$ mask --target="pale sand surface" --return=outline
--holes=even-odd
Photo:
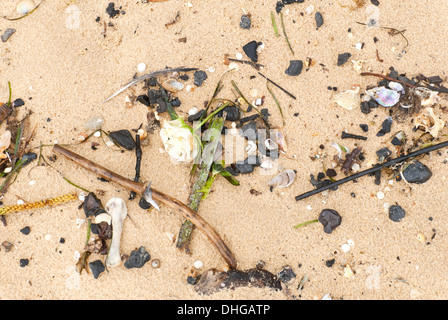
[[[356,21],[365,22],[370,14],[365,8],[354,10],[340,6],[351,4],[349,0],[331,1],[307,0],[284,8],[285,25],[296,55],[289,53],[283,35],[275,38],[269,14],[275,7],[275,1],[191,1],[191,9],[178,0],[144,4],[136,0],[114,2],[127,13],[111,20],[104,11],[110,1],[61,1],[47,0],[30,16],[18,21],[0,20],[0,33],[10,26],[18,31],[5,43],[0,43],[0,98],[5,103],[8,98],[7,81],[12,83],[13,97],[25,99],[24,110],[31,110],[31,126],[37,125],[36,135],[31,144],[73,143],[90,116],[99,115],[105,119],[103,130],[133,129],[146,122],[147,108],[137,102],[132,108],[125,108],[125,95],[144,93],[141,83],[103,105],[104,100],[134,75],[140,62],[147,63],[147,71],[180,66],[216,69],[203,85],[191,92],[182,91],[177,95],[182,102],[179,113],[185,116],[192,106],[202,107],[212,94],[218,80],[228,67],[222,63],[225,54],[243,53],[242,46],[255,39],[267,45],[259,56],[259,63],[266,65],[262,72],[299,97],[295,100],[274,88],[285,115],[289,154],[296,159],[280,158],[281,167],[297,170],[297,179],[291,187],[270,192],[266,183],[270,177],[255,173],[238,177],[241,185],[235,188],[221,178],[215,180],[210,196],[201,203],[199,212],[218,232],[235,255],[241,270],[253,268],[259,260],[265,261],[267,270],[276,273],[285,265],[290,265],[298,276],[290,286],[292,293],[304,299],[319,299],[328,292],[335,299],[447,299],[447,239],[446,208],[447,186],[445,156],[431,155],[422,160],[433,172],[433,177],[425,184],[412,187],[412,193],[403,193],[404,182],[396,182],[388,188],[386,177],[378,187],[370,176],[340,187],[338,191],[296,202],[294,197],[313,188],[308,177],[322,170],[322,162],[310,160],[324,143],[326,153],[335,154],[330,145],[344,129],[361,135],[359,123],[369,123],[368,141],[343,140],[352,150],[356,143],[363,147],[367,161],[376,162],[375,150],[390,144],[391,133],[380,139],[375,135],[388,112],[382,107],[367,115],[331,105],[333,94],[326,86],[335,86],[344,92],[354,84],[373,85],[380,79],[360,76],[349,63],[336,67],[338,53],[351,52],[353,60],[367,60],[363,69],[379,73],[387,72],[390,66],[411,77],[419,73],[446,78],[446,44],[448,5],[445,0],[421,1],[379,1],[379,24],[403,30],[410,44],[399,58],[406,41],[398,35],[390,36],[387,30],[361,26]],[[126,201],[131,218],[125,221],[122,239],[122,253],[143,246],[162,263],[160,269],[153,269],[149,263],[140,269],[113,268],[95,280],[91,274],[75,272],[75,251],[83,252],[87,226],[76,227],[76,219],[85,217],[78,200],[52,208],[10,214],[7,227],[0,225],[0,241],[9,241],[15,246],[10,252],[0,249],[0,299],[287,299],[286,294],[268,289],[248,288],[220,292],[210,296],[201,296],[185,281],[196,259],[204,263],[203,269],[224,267],[225,262],[211,242],[197,229],[193,235],[191,256],[177,250],[166,234],[177,234],[183,218],[162,205],[161,212],[144,212],[135,201]],[[163,146],[157,131],[143,148],[142,181],[151,181],[154,187],[186,203],[189,192],[189,166],[174,165],[166,154],[158,151]],[[19,198],[31,202],[80,190],[65,182],[57,172],[47,167],[34,167],[35,163],[23,169],[2,200],[4,204],[15,204]],[[230,80],[234,80],[246,96],[254,88],[264,96],[274,124],[281,125],[281,118],[263,80],[251,66],[239,65],[239,70],[226,76],[221,97],[233,97]],[[111,151],[99,138],[91,138],[100,144],[99,150],[93,151],[88,143],[70,149],[123,175],[134,178],[135,153]],[[105,194],[99,197],[104,204],[113,196],[128,198],[129,192],[116,185],[99,181],[96,176],[59,156],[54,166],[73,181],[92,191],[104,190]],[[331,234],[325,234],[319,222],[296,230],[294,225],[317,217],[324,208],[336,209],[343,216],[342,224]],[[294,79],[284,73],[291,59],[305,60],[308,56],[318,63]],[[391,221],[382,205],[396,202],[406,209],[407,215],[399,224]],[[75,29],[66,28],[70,4],[80,9],[80,27]],[[243,9],[252,14],[252,29],[244,30],[238,26]],[[16,0],[2,0],[0,16],[13,14]],[[394,123],[392,133],[402,129],[412,134],[408,118],[403,124]],[[314,17],[316,10],[323,14],[325,24],[316,31]],[[350,239],[355,242],[349,253],[343,253],[339,247]],[[300,279],[307,274],[309,279],[301,293],[297,289]],[[351,278],[343,276],[346,263],[356,272]],[[311,3],[314,7],[313,15],[299,15]],[[169,28],[164,27],[180,11],[180,20]],[[103,21],[114,23],[103,38]],[[29,265],[21,269],[18,261],[23,258],[30,259]],[[422,233],[430,245],[417,241],[417,233]],[[325,267],[325,260],[336,258],[333,268]],[[19,231],[25,226],[32,228],[28,236]],[[383,201],[374,197],[379,190],[385,193]],[[355,48],[357,42],[366,43],[362,51]],[[252,188],[262,192],[258,197],[249,193]],[[44,156],[52,156],[51,148],[44,148]],[[384,62],[377,61],[376,48]],[[188,38],[186,43],[177,42],[182,37]],[[92,255],[90,261],[104,258]],[[347,37],[351,27],[353,38]]]

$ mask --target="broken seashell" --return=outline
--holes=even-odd
[[[443,129],[445,125],[445,122],[435,115],[434,110],[430,107],[426,107],[425,110],[416,117],[415,126],[416,128],[422,126],[420,127],[424,127],[426,132],[428,132],[435,138],[439,136],[439,131]]]
[[[373,98],[381,105],[385,107],[391,107],[395,105],[399,102],[400,98],[400,93],[394,90],[385,88],[386,87],[378,87],[371,89],[365,92]]]
[[[359,86],[354,86],[353,90],[348,90],[344,92],[342,92],[336,95],[335,96],[333,100],[334,102],[343,108],[347,110],[352,110],[359,106],[360,101],[359,90],[360,90]]]
[[[11,131],[7,130],[1,135],[0,140],[0,148],[4,150],[5,150],[9,148],[11,143],[11,139],[12,135],[11,136]]]
[[[162,83],[162,87],[167,90],[173,93],[181,90],[184,88],[184,84],[174,79],[169,79]]]
[[[275,177],[268,181],[268,185],[273,187],[284,188],[289,186],[293,183],[295,179],[295,175],[296,175],[294,171],[290,169],[287,169],[279,174],[275,176]]]
[[[283,128],[275,127],[271,129],[274,130],[273,135],[271,132],[271,137],[275,138],[272,140],[277,144],[278,148],[278,149],[281,153],[286,154],[287,150],[287,145],[285,136],[283,132]]]
[[[403,86],[400,83],[396,82],[389,82],[388,87],[389,85],[389,88],[400,93],[401,94],[405,94],[405,90]]]
[[[266,139],[265,143],[265,147],[269,150],[274,150],[278,149],[278,144],[274,141],[272,139],[268,138],[269,139]]]
[[[24,15],[28,14],[29,13],[33,10],[34,10],[36,6],[34,2],[30,0],[24,0],[22,1],[21,1],[17,4],[16,9],[17,13]]]

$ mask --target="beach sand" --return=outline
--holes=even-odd
[[[183,104],[175,110],[184,118],[195,105],[199,110],[211,96],[219,79],[229,68],[223,63],[224,53],[235,58],[245,44],[253,40],[264,43],[258,62],[266,66],[260,71],[295,95],[296,101],[270,84],[283,109],[289,157],[279,155],[281,168],[297,170],[296,180],[289,188],[269,190],[267,182],[272,176],[261,175],[258,168],[251,174],[237,176],[241,186],[234,187],[220,176],[214,181],[210,195],[200,204],[199,214],[212,225],[234,254],[241,270],[253,269],[260,260],[266,262],[265,269],[275,274],[288,264],[297,276],[288,287],[296,299],[321,299],[327,292],[334,299],[448,299],[447,265],[448,226],[445,222],[447,189],[445,150],[439,155],[432,153],[421,160],[434,174],[425,184],[408,186],[404,181],[390,183],[385,173],[380,185],[374,184],[374,177],[365,177],[325,194],[321,194],[296,202],[295,196],[312,189],[310,174],[317,174],[336,152],[330,145],[337,141],[351,149],[362,145],[366,159],[360,167],[365,169],[377,160],[376,150],[389,146],[392,134],[402,130],[415,138],[409,118],[402,122],[395,121],[391,132],[383,137],[375,136],[389,111],[381,106],[367,115],[358,108],[348,111],[331,103],[336,93],[326,87],[337,87],[340,93],[357,84],[362,88],[379,83],[380,78],[360,76],[350,60],[365,60],[362,71],[388,74],[390,66],[410,77],[421,74],[446,78],[446,44],[448,4],[445,0],[421,1],[381,1],[377,8],[368,1],[363,8],[353,8],[353,0],[332,1],[309,0],[283,7],[285,27],[295,55],[289,51],[280,24],[280,16],[275,13],[280,36],[275,37],[269,13],[275,12],[275,1],[189,1],[168,0],[164,2],[116,1],[115,6],[126,12],[111,19],[106,11],[109,1],[45,1],[31,15],[16,21],[0,20],[0,34],[9,27],[17,30],[8,41],[0,44],[0,101],[8,102],[8,81],[11,81],[13,99],[22,98],[25,102],[20,113],[31,112],[29,128],[36,126],[36,133],[30,144],[31,151],[39,153],[39,145],[76,143],[86,121],[93,116],[103,117],[105,132],[124,129],[133,130],[146,123],[148,108],[137,102],[130,109],[126,105],[126,96],[146,93],[140,83],[106,103],[102,102],[138,73],[137,64],[146,63],[148,72],[177,66],[195,67],[207,72],[208,77],[202,86],[175,94]],[[121,252],[128,254],[143,245],[154,259],[160,259],[160,268],[154,270],[149,262],[141,269],[128,269],[121,265],[102,273],[98,279],[85,271],[80,274],[76,271],[77,254],[84,252],[86,224],[77,227],[77,220],[86,218],[78,200],[53,207],[14,213],[6,216],[7,226],[0,225],[0,242],[7,241],[14,245],[10,251],[0,248],[0,299],[291,299],[285,292],[262,288],[241,288],[221,291],[211,295],[199,295],[187,281],[196,260],[204,264],[199,274],[211,268],[222,269],[226,263],[208,238],[199,230],[194,231],[189,255],[177,249],[169,235],[177,235],[184,218],[162,204],[160,211],[145,211],[138,207],[138,199],[128,201],[129,191],[111,182],[101,182],[94,174],[59,156],[51,165],[76,184],[96,193],[104,206],[111,197],[125,198],[129,214],[123,226]],[[184,202],[188,201],[191,166],[175,164],[160,150],[163,146],[157,129],[143,146],[142,181],[151,181],[153,187]],[[47,166],[36,166],[36,161],[23,169],[2,198],[3,205],[16,204],[19,199],[30,202],[81,191],[65,181],[58,172]],[[100,138],[92,137],[87,143],[66,147],[126,177],[134,179],[135,153],[108,148]],[[235,99],[230,81],[234,81],[247,97],[253,88],[265,99],[272,125],[282,126],[282,118],[266,87],[266,81],[249,65],[238,64],[239,69],[226,75],[220,97]],[[319,222],[294,230],[296,224],[315,219],[326,208],[337,210],[342,217],[342,224],[329,235]],[[308,56],[316,63],[295,78],[284,74],[290,60],[305,60]],[[389,219],[386,205],[400,204],[406,211],[406,217],[398,223]],[[409,43],[401,36],[388,34],[390,30],[363,26],[373,15],[381,26],[402,30]],[[0,9],[0,16],[15,16],[16,0],[3,0]],[[345,129],[350,133],[367,135],[368,141],[340,140],[340,134]],[[248,31],[239,27],[240,17],[246,12],[251,14],[252,26]],[[345,65],[337,66],[338,54],[348,52],[353,55]],[[324,24],[316,31],[315,12],[322,12]],[[41,149],[46,158],[54,154],[50,145]],[[364,134],[358,126],[362,123],[369,124],[370,131]],[[297,287],[304,275],[309,278],[301,290]],[[313,158],[319,154],[328,154],[327,162]],[[180,16],[176,23],[166,27],[178,11]],[[352,243],[349,252],[342,252],[341,245]],[[349,277],[344,276],[346,265],[355,273]],[[30,264],[21,268],[19,259],[28,259]],[[19,231],[27,226],[31,227],[28,236]],[[91,254],[89,262],[105,257]],[[99,143],[98,150],[91,150],[92,141]],[[333,267],[327,267],[325,261],[335,259]],[[421,243],[416,237],[421,233],[427,239]],[[384,200],[376,198],[379,191],[385,194]],[[305,11],[311,4],[314,8],[310,15]],[[193,85],[193,73],[185,84]],[[365,43],[361,50],[356,49],[356,43]]]

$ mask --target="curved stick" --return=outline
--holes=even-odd
[[[230,250],[214,229],[200,216],[189,208],[186,204],[159,191],[151,188],[153,199],[162,203],[173,209],[185,218],[189,220],[207,236],[217,248],[226,262],[231,268],[235,269],[238,263]],[[53,149],[53,151],[71,160],[80,166],[92,172],[105,179],[109,180],[137,193],[142,194],[144,193],[146,187],[143,183],[130,180],[118,174],[75,153],[56,144]]]

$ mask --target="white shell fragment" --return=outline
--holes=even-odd
[[[101,222],[105,222],[110,225],[112,221],[112,220],[111,216],[107,213],[103,213],[98,215],[95,217],[95,224],[100,224]]]
[[[175,92],[182,90],[184,88],[184,84],[176,80],[172,79],[169,79],[162,83],[162,86],[164,89],[174,93]]]
[[[16,9],[17,13],[24,15],[30,13],[36,6],[34,2],[30,0],[25,0],[21,1],[17,4]]]
[[[403,86],[399,83],[397,82],[389,82],[388,87],[389,85],[389,88],[398,92],[401,94],[405,94],[405,90]]]
[[[8,149],[11,143],[11,139],[12,135],[11,136],[11,131],[7,130],[1,135],[0,140],[0,149],[3,150],[4,150]]]
[[[415,124],[414,122],[415,127],[422,127],[436,139],[439,135],[439,131],[443,129],[446,123],[442,120],[434,113],[433,108],[430,107],[426,107],[416,118]]]
[[[374,99],[381,105],[385,107],[390,107],[395,105],[399,102],[400,98],[400,93],[394,90],[385,88],[386,87],[377,87],[366,91],[366,93]]]
[[[287,169],[279,174],[275,176],[275,177],[268,181],[268,185],[273,187],[284,188],[289,186],[293,183],[295,179],[295,175],[296,175],[294,171],[290,169]]]
[[[343,108],[347,110],[352,110],[358,107],[360,103],[359,86],[356,86],[354,89],[339,93],[335,95],[333,101],[337,104]]]

